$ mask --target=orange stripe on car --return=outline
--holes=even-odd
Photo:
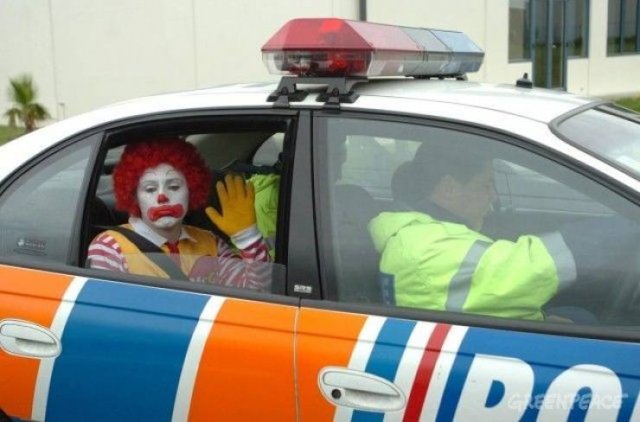
[[[294,364],[293,360],[295,307],[291,306],[227,299],[218,313],[202,355],[194,388],[189,416],[189,420],[257,420],[264,421],[276,418],[281,421],[295,420]]]
[[[24,269],[0,265],[0,319],[20,319],[41,325],[50,328],[54,317],[64,294],[74,277],[36,270]],[[12,356],[0,350],[0,408],[12,415],[28,418],[31,416],[36,381],[41,360]]]
[[[322,395],[318,386],[318,374],[323,367],[330,366],[348,367],[351,355],[359,335],[366,320],[366,316],[320,310],[302,308],[300,312],[300,316],[298,324],[298,347],[297,360],[300,409],[300,420],[334,420],[335,406],[329,403]]]

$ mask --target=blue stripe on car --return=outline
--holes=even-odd
[[[553,381],[565,371],[578,365],[598,365],[610,369],[618,377],[622,391],[618,420],[629,420],[640,391],[640,378],[638,374],[638,356],[640,356],[640,345],[627,343],[515,332],[480,328],[470,328],[460,346],[446,386],[436,420],[453,420],[473,359],[477,354],[500,357],[516,358],[525,362],[532,368],[535,381],[530,402],[525,404],[526,409],[521,419],[523,421],[536,421],[540,412],[540,404],[535,401],[542,398]],[[584,409],[573,408],[570,415],[579,419],[585,415]],[[585,387],[589,386],[594,374],[584,372]],[[490,407],[480,396],[478,400]],[[582,389],[577,396],[585,396]]]
[[[389,318],[386,320],[381,329],[366,366],[365,371],[368,373],[379,376],[393,382],[395,378],[400,362],[410,336],[417,322]],[[385,414],[381,413],[362,411],[353,411],[352,421],[382,421]]]
[[[78,297],[62,336],[62,353],[56,360],[52,375],[46,416],[48,420],[127,420],[133,417],[137,420],[170,420],[178,383],[187,349],[200,314],[209,296],[127,284],[89,280]]]

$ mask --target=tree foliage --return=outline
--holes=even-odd
[[[27,132],[34,130],[37,122],[49,118],[50,114],[44,106],[37,102],[37,88],[30,75],[25,74],[10,79],[10,85],[8,91],[9,98],[12,104],[10,109],[4,114],[9,120],[9,126],[15,127],[19,121],[25,128]]]

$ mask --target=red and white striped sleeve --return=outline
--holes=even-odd
[[[87,264],[91,268],[101,269],[113,271],[128,272],[128,267],[126,259],[122,252],[120,246],[115,239],[107,232],[103,232],[97,236],[90,244],[88,250]]]
[[[218,239],[218,262],[217,277],[218,283],[226,286],[233,287],[246,288],[263,291],[270,291],[272,279],[272,266],[268,245],[256,229],[257,236],[254,235],[250,242],[235,242],[238,249],[233,248],[223,240]]]

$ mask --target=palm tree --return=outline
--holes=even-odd
[[[17,122],[21,121],[24,126],[26,131],[29,132],[35,129],[36,122],[50,117],[49,113],[44,106],[36,102],[37,93],[37,89],[30,75],[24,74],[10,80],[10,87],[8,91],[9,97],[12,103],[12,107],[5,113],[9,120],[9,126],[15,127]]]

